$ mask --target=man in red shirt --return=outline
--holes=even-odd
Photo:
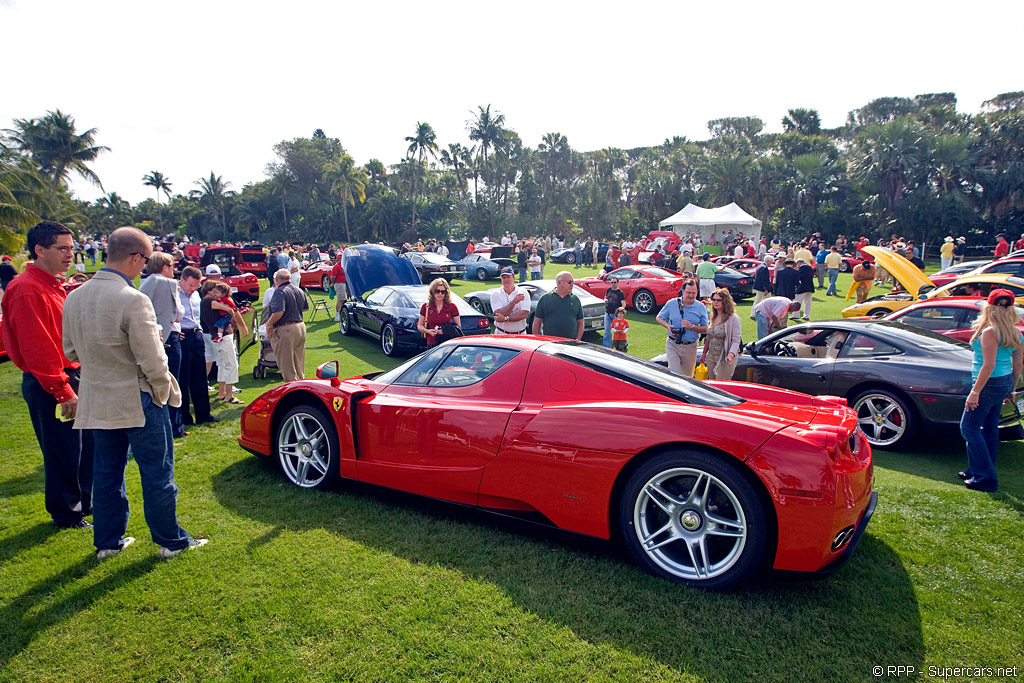
[[[45,478],[45,507],[56,526],[64,528],[93,528],[84,516],[91,514],[93,465],[92,432],[73,429],[71,420],[75,417],[78,401],[77,392],[80,364],[67,359],[62,349],[62,320],[65,292],[57,277],[68,269],[73,259],[73,236],[71,231],[60,223],[44,221],[29,230],[27,244],[31,262],[26,267],[24,273],[11,282],[2,301],[4,345],[12,361],[23,372],[22,393],[27,403],[33,427],[43,455]]]
[[[1005,237],[1002,233],[997,236],[997,243],[993,252],[995,259],[1005,258],[1009,252],[1009,244]]]
[[[344,271],[342,267],[342,259],[340,254],[330,272],[330,276],[333,281],[333,286],[336,292],[335,301],[336,311],[335,322],[340,322],[340,312],[343,305],[347,298],[346,281]]]

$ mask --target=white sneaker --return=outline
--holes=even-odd
[[[158,553],[160,558],[165,559],[173,558],[184,550],[192,550],[206,545],[209,541],[209,539],[199,539],[191,538],[187,547],[176,550],[172,550],[165,547],[161,547]]]
[[[102,549],[97,551],[96,556],[98,560],[104,560],[116,555],[135,542],[135,538],[131,537],[124,537],[120,548]]]
[[[241,389],[237,387],[233,387],[232,389],[232,393],[235,394],[240,394],[242,390]]]
[[[334,322],[340,322],[340,313],[336,313],[335,317],[334,318]]]
[[[217,391],[218,390],[217,387],[210,385],[208,385],[208,393],[212,393]]]

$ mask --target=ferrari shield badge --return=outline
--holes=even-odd
[[[341,410],[344,402],[342,397],[338,396],[333,398],[333,408],[336,412]]]

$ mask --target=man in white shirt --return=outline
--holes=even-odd
[[[515,285],[515,272],[513,268],[507,266],[501,269],[500,275],[502,287],[493,291],[490,297],[491,310],[494,316],[496,334],[523,334],[526,330],[526,321],[529,316],[531,303],[529,295]]]

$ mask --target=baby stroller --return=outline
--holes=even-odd
[[[266,334],[266,321],[270,314],[265,307],[261,312],[260,319],[260,324],[258,328],[259,344],[260,346],[256,364],[253,369],[253,379],[265,379],[267,376],[267,368],[276,369],[278,368],[272,346]]]

